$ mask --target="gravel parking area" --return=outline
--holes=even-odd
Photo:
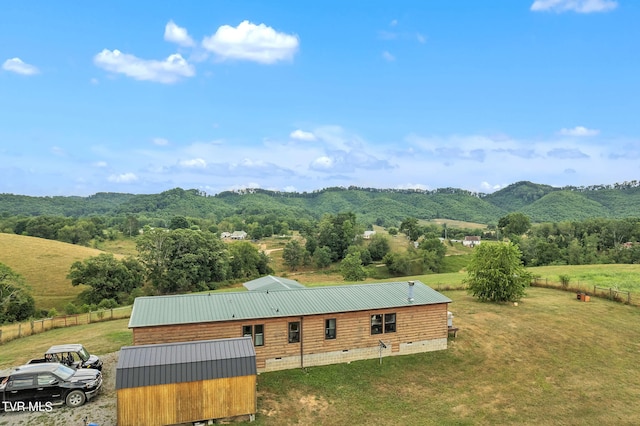
[[[115,380],[118,352],[99,356],[103,361],[103,385],[100,393],[81,407],[71,408],[64,406],[54,407],[51,412],[8,412],[0,414],[0,425],[49,426],[83,426],[87,424],[94,423],[100,426],[116,426],[117,414],[115,384]]]

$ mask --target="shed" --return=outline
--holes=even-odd
[[[249,416],[252,420],[256,410],[256,357],[251,337],[234,338],[188,342],[131,346],[121,348],[116,371],[117,413],[117,423],[121,426],[165,425],[242,416]]]
[[[268,291],[279,290],[302,289],[306,288],[305,286],[294,280],[269,275],[264,277],[263,277],[246,282],[242,285],[249,291]]]

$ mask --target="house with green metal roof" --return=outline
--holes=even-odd
[[[133,332],[134,345],[141,345],[230,338],[250,336],[255,348],[258,372],[353,361],[363,359],[447,349],[447,315],[450,299],[419,281],[395,282],[256,291],[206,293],[136,298],[129,324]]]

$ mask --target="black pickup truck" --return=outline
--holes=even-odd
[[[49,348],[44,354],[44,358],[34,359],[30,360],[27,364],[33,364],[51,362],[59,362],[75,369],[84,368],[90,368],[102,371],[103,362],[95,355],[90,354],[81,344],[64,344],[62,345],[55,345]]]
[[[0,372],[0,411],[51,411],[53,406],[65,404],[70,407],[76,407],[82,405],[97,394],[101,388],[103,379],[100,371],[93,369],[74,369],[59,363],[39,363],[21,366],[6,370]]]

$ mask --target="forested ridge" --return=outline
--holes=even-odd
[[[640,209],[640,184],[636,181],[610,185],[596,185],[585,187],[555,187],[525,181],[515,183],[491,194],[476,193],[456,188],[442,188],[433,190],[387,189],[352,187],[333,187],[311,192],[284,192],[255,189],[227,191],[212,196],[195,189],[176,188],[156,194],[98,193],[87,197],[69,196],[38,197],[0,193],[0,216],[40,216],[44,215],[73,217],[138,215],[153,218],[170,218],[176,215],[216,220],[239,215],[260,215],[269,214],[300,219],[319,219],[324,213],[355,212],[363,223],[396,226],[407,216],[426,220],[440,218],[490,224],[509,213],[522,211],[535,223],[601,218],[618,219],[637,216]]]

